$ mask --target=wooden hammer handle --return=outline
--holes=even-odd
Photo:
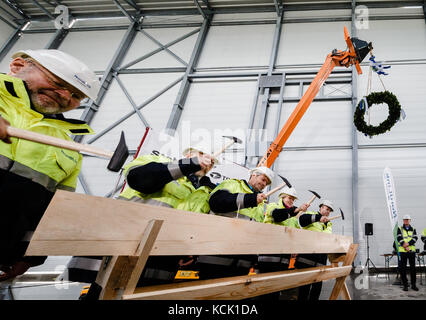
[[[336,216],[334,216],[329,218],[329,221],[339,218],[343,217],[340,215]]]
[[[284,181],[282,184],[271,190],[265,194],[267,197],[281,189],[285,186],[287,185]]]
[[[213,154],[214,159],[215,158],[221,154],[228,148],[235,143],[233,142],[235,141],[232,141],[230,142],[221,149],[221,151],[219,151]]]
[[[312,204],[312,203],[317,197],[315,195],[306,203],[310,205]]]
[[[58,147],[70,150],[77,151],[81,151],[89,153],[108,158],[110,158],[113,156],[113,152],[108,151],[104,150],[85,144],[81,144],[73,141],[69,141],[54,137],[14,127],[8,126],[7,128],[7,132],[9,136],[31,141],[39,143]]]

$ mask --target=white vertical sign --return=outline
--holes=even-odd
[[[396,246],[398,253],[398,247],[396,238],[398,226],[398,213],[396,199],[396,194],[395,189],[392,172],[391,172],[390,168],[386,167],[383,173],[383,178],[386,197],[388,210],[392,229]]]

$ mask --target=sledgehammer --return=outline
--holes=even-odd
[[[339,208],[341,213],[340,215],[332,217],[329,218],[329,221],[339,218],[343,218],[341,219],[344,220],[344,214],[341,208]]]
[[[58,138],[34,132],[9,126],[7,128],[7,132],[9,136],[31,141],[75,151],[81,151],[111,159],[107,167],[111,171],[118,172],[126,160],[129,154],[128,148],[126,144],[123,131],[121,134],[120,140],[114,152],[109,151],[97,148],[86,144],[82,144],[72,141],[65,140]]]

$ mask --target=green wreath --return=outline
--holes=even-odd
[[[389,113],[388,118],[377,126],[368,125],[364,119],[366,108],[362,106],[363,100],[360,101],[355,111],[354,116],[354,124],[358,130],[366,135],[371,136],[382,134],[391,129],[400,118],[401,114],[401,106],[398,100],[395,95],[388,91],[382,92],[373,92],[369,94],[366,98],[369,108],[374,104],[386,103],[389,109]]]

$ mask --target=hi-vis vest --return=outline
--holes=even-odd
[[[325,224],[321,222],[315,222],[311,224],[303,228],[303,229],[308,230],[319,232],[332,233],[332,222],[327,222],[329,223]],[[304,213],[306,214],[310,214],[314,215],[318,213],[313,211],[308,211]]]
[[[52,193],[57,189],[62,189],[74,191],[77,183],[77,177],[81,168],[82,156],[77,152],[15,138],[11,138],[12,144],[7,144],[0,141],[0,168],[29,179],[43,186]],[[31,109],[31,103],[24,83],[21,79],[2,74],[0,74],[0,113],[3,118],[10,122],[11,126],[71,141],[70,135],[81,135],[94,133],[84,121],[61,118],[57,119],[50,118]]]
[[[211,195],[217,191],[225,189],[226,190],[233,194],[238,193],[247,193],[245,194],[255,193],[247,185],[243,180],[231,179],[227,179],[218,185],[211,193]],[[238,213],[249,217],[258,222],[263,222],[264,218],[264,207],[263,202],[256,207],[248,208],[243,208],[239,209]]]
[[[300,228],[299,224],[298,223],[298,219],[295,217],[291,217],[283,221],[279,222],[275,222],[272,213],[275,209],[282,209],[286,207],[284,205],[281,199],[279,202],[268,204],[266,206],[264,221],[262,222],[273,224],[285,226],[289,227]]]
[[[196,189],[186,176],[167,183],[161,190],[151,194],[144,194],[127,186],[119,196],[120,199],[155,205],[196,212],[207,213],[210,211],[208,203],[209,192],[210,190],[206,187],[201,187]],[[160,155],[144,155],[137,158],[125,166],[124,171],[125,177],[131,169],[153,162],[164,163],[172,162],[170,158]]]
[[[400,227],[400,230],[402,235],[402,239],[399,243],[399,252],[409,252],[401,245],[405,242],[409,243],[413,238],[414,228],[411,228],[407,231],[404,227]],[[407,247],[409,248],[411,252],[415,252],[416,248],[415,249],[415,245],[411,245]]]

